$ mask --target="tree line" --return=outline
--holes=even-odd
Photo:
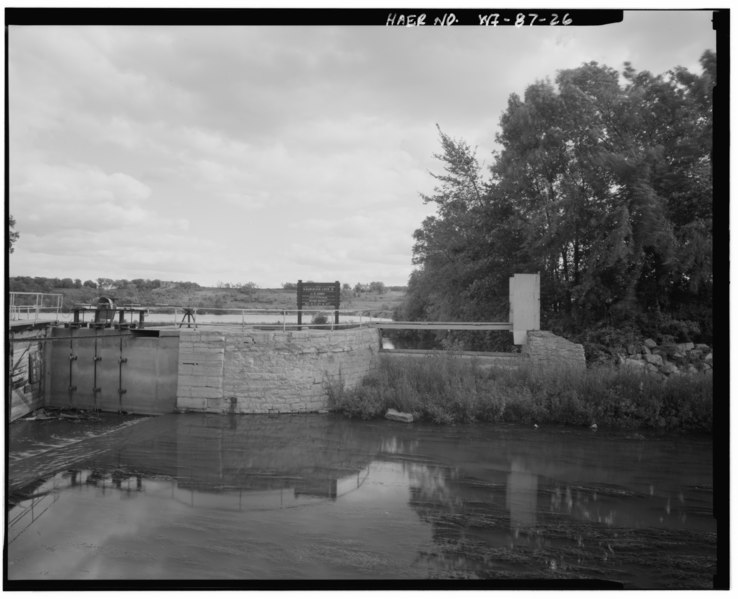
[[[353,286],[349,283],[343,283],[341,287],[342,294],[347,294],[352,293],[355,295],[360,295],[366,293],[384,294],[388,291],[404,291],[406,287],[400,286],[388,286],[380,281],[373,281],[369,283],[364,283],[358,282]],[[288,290],[297,290],[297,284],[292,282],[282,283],[282,288]],[[306,281],[307,284],[314,281]]]
[[[442,151],[434,156],[443,163],[443,171],[433,175],[437,184],[432,194],[422,196],[424,202],[435,205],[435,214],[425,219],[414,235],[413,264],[406,301],[398,316],[412,320],[508,320],[508,278],[515,273],[541,273],[541,327],[566,333],[605,327],[651,332],[657,327],[678,337],[709,341],[712,336],[713,275],[712,270],[712,93],[716,78],[716,55],[709,51],[702,54],[700,75],[679,66],[661,75],[636,70],[627,62],[621,72],[594,62],[559,72],[553,81],[538,81],[528,86],[522,97],[512,93],[500,121],[496,141],[500,149],[492,154],[490,167],[482,168],[475,151],[464,140],[454,139],[438,128]]]
[[[49,293],[66,289],[80,289],[87,288],[97,290],[101,292],[116,290],[141,291],[150,291],[162,288],[169,288],[185,290],[201,289],[199,284],[191,282],[178,282],[144,279],[139,278],[131,280],[100,277],[95,280],[86,280],[67,278],[17,276],[8,278],[9,291],[16,292]]]

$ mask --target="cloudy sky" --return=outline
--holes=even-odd
[[[431,211],[418,194],[432,192],[439,164],[432,156],[440,150],[436,127],[477,147],[480,160],[489,165],[498,123],[509,97],[539,79],[554,78],[557,72],[593,60],[618,69],[628,60],[636,69],[662,73],[679,64],[699,73],[700,54],[716,45],[709,11],[625,12],[624,23],[605,27],[321,27],[89,26],[9,26],[8,40],[9,156],[9,207],[21,236],[9,261],[9,276],[142,278],[197,282],[203,285],[251,281],[264,288],[298,280],[357,282],[382,281],[389,285],[405,285],[412,268],[412,233]]]

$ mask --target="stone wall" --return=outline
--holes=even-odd
[[[379,348],[379,332],[369,327],[330,331],[315,330],[299,331],[265,331],[230,329],[215,331],[181,330],[179,351],[179,374],[177,396],[177,410],[184,411],[245,413],[289,413],[327,411],[327,383],[341,378],[347,387],[355,386],[374,365]]]
[[[621,368],[639,370],[661,375],[711,373],[713,365],[712,349],[706,344],[695,344],[691,342],[679,343],[664,343],[660,345],[648,337],[642,344],[633,344],[624,349],[628,354],[617,353],[617,363]]]
[[[13,331],[10,344],[9,366],[10,422],[44,406],[46,388],[47,360],[44,341],[33,340],[29,338],[45,337],[46,328],[34,328],[26,330]]]
[[[528,331],[527,342],[522,349],[523,356],[528,358],[535,369],[566,369],[583,370],[587,367],[583,345],[571,342],[548,331]]]

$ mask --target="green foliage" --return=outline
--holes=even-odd
[[[340,381],[332,383],[329,390],[329,406],[331,410],[355,418],[368,419],[382,417],[389,408],[413,414],[416,419],[442,424],[479,421],[586,426],[596,423],[602,427],[634,429],[639,427],[712,432],[712,377],[708,375],[674,375],[666,379],[648,374],[620,371],[609,368],[590,369],[583,373],[573,373],[566,370],[539,372],[524,368],[518,370],[483,369],[474,361],[447,354],[420,358],[382,358],[374,372],[368,375],[355,389],[347,390]]]
[[[8,223],[8,253],[14,253],[14,245],[18,240],[20,236],[19,232],[15,230],[16,222],[13,216],[9,214]]]
[[[663,75],[636,71],[627,63],[623,73],[593,62],[557,74],[554,82],[540,81],[529,86],[522,97],[511,95],[496,138],[501,148],[485,175],[472,148],[439,130],[442,152],[436,155],[443,167],[433,194],[422,198],[436,206],[436,214],[427,218],[415,233],[414,262],[418,267],[411,277],[401,318],[412,320],[506,320],[508,279],[514,272],[541,272],[542,325],[565,333],[604,326],[641,328],[657,321],[673,324],[675,338],[709,342],[712,332],[712,200],[711,157],[712,121],[711,91],[715,81],[715,55],[707,51],[702,58],[702,74],[696,75],[678,67]]]

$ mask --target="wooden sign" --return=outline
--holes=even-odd
[[[331,283],[317,283],[311,282],[303,283],[300,279],[297,286],[297,297],[298,309],[310,306],[314,307],[331,306],[335,309],[339,309],[340,299],[340,284],[338,281]]]
[[[297,288],[298,325],[302,322],[302,315],[301,310],[306,307],[324,307],[331,306],[335,311],[335,323],[338,324],[338,312],[340,304],[340,281],[329,283],[304,282],[298,279]]]

